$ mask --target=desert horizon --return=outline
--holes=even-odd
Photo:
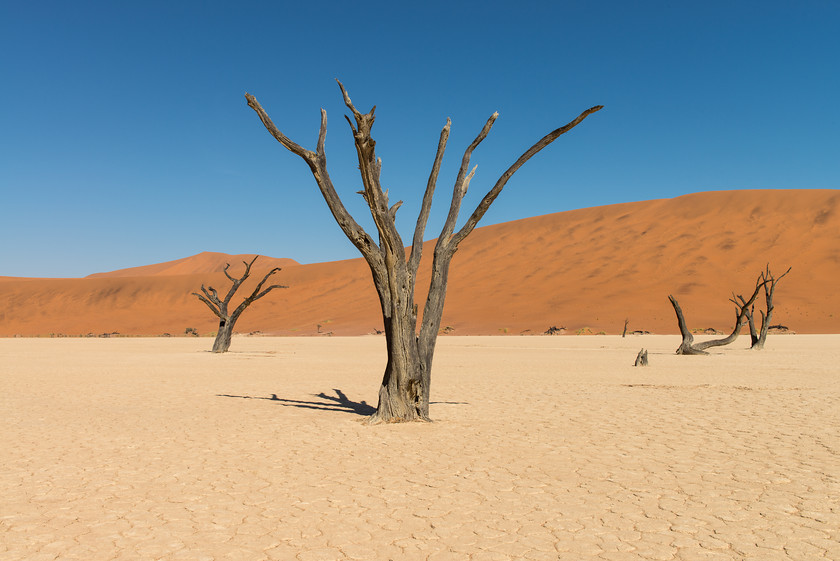
[[[797,333],[840,333],[840,293],[834,289],[840,270],[840,214],[837,210],[840,190],[753,190],[704,192],[672,198],[580,209],[476,228],[453,260],[442,328],[450,335],[538,335],[555,326],[568,334],[620,334],[627,319],[630,332],[677,333],[677,323],[667,298],[671,293],[680,301],[691,329],[730,332],[734,324],[732,293],[750,293],[758,274],[768,265],[778,274],[792,266],[792,273],[778,285],[774,323]],[[241,259],[254,256],[207,252],[173,261],[67,279],[25,279],[0,277],[0,336],[76,336],[114,334],[129,336],[182,335],[188,327],[206,336],[217,331],[217,320],[192,294],[204,283],[226,289],[228,282],[221,272],[228,261],[234,274],[242,269]],[[243,290],[271,267],[283,267],[275,281],[290,288],[276,291],[248,309],[237,325],[237,332],[287,336],[330,334],[362,336],[382,329],[381,313],[367,266],[361,258],[302,265],[291,259],[261,256]],[[434,240],[426,242],[419,275],[416,302],[424,301]]]

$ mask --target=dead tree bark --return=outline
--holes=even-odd
[[[671,294],[668,297],[675,311],[682,339],[680,347],[676,350],[676,354],[681,355],[692,355],[709,354],[704,351],[695,349],[693,346],[694,337],[687,325],[682,311],[676,299]]]
[[[227,272],[231,265],[227,263],[223,271],[232,284],[224,299],[220,299],[217,292],[212,286],[206,288],[202,283],[201,290],[203,294],[192,293],[208,306],[213,313],[219,317],[219,328],[212,349],[213,353],[223,353],[228,351],[231,344],[231,340],[235,323],[248,306],[277,288],[288,288],[287,286],[277,285],[272,285],[264,289],[262,287],[273,274],[281,270],[280,268],[274,268],[265,275],[255,288],[253,292],[238,305],[232,313],[228,311],[229,303],[241,285],[250,275],[251,267],[259,256],[257,255],[250,263],[243,261],[246,267],[242,276],[238,278],[233,277]]]
[[[732,332],[727,337],[719,339],[700,342],[695,345],[693,335],[688,328],[682,311],[676,299],[670,294],[669,299],[676,313],[679,327],[682,337],[682,341],[675,354],[686,355],[703,355],[707,354],[706,349],[714,347],[727,345],[735,341],[740,333],[740,331],[746,320],[750,308],[757,297],[762,284],[757,284],[754,292],[748,300],[739,295],[737,297],[741,303],[736,302],[736,321]]]
[[[761,324],[759,330],[756,330],[754,318],[754,306],[751,306],[746,316],[748,321],[751,339],[751,349],[760,350],[764,348],[766,341],[768,330],[774,309],[773,300],[776,284],[792,270],[790,266],[786,272],[776,279],[773,275],[768,264],[765,271],[761,273],[756,281],[757,287],[760,283],[764,287],[766,314],[764,310],[759,310],[761,317]]]
[[[488,134],[498,115],[494,113],[464,153],[454,186],[449,212],[434,250],[431,280],[419,332],[417,328],[418,308],[413,301],[425,230],[441,163],[447,143],[451,123],[449,118],[443,128],[415,227],[409,255],[395,224],[395,215],[403,201],[390,204],[387,191],[380,184],[381,164],[375,153],[375,142],[371,135],[375,106],[367,113],[361,113],[356,109],[343,85],[338,82],[346,106],[353,115],[353,120],[345,115],[353,134],[363,188],[360,193],[369,207],[379,238],[378,244],[350,215],[338,195],[327,171],[325,148],[327,118],[325,110],[321,109],[321,124],[315,151],[305,149],[285,136],[275,125],[254,96],[245,93],[248,104],[258,115],[269,133],[285,147],[306,162],[334,218],[344,233],[360,252],[369,266],[380,303],[387,345],[387,363],[380,388],[377,409],[369,423],[429,420],[429,404],[431,367],[444,304],[450,263],[461,242],[471,233],[510,178],[528,159],[602,107],[597,105],[585,111],[568,124],[551,132],[528,149],[498,179],[457,233],[455,227],[462,201],[475,172],[475,166],[469,171],[471,154]]]
[[[637,355],[635,361],[634,366],[648,366],[648,351],[642,348]]]

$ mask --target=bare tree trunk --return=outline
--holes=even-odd
[[[528,159],[602,107],[597,105],[585,111],[568,124],[549,133],[524,152],[496,181],[458,232],[455,228],[461,204],[476,170],[469,167],[472,152],[486,137],[499,114],[493,114],[464,153],[454,187],[448,216],[436,243],[432,267],[432,276],[419,333],[417,327],[417,307],[414,302],[415,285],[422,252],[423,240],[438,176],[449,135],[451,123],[449,118],[443,128],[415,227],[409,256],[395,224],[396,213],[403,201],[390,205],[387,191],[380,184],[381,162],[376,156],[371,130],[375,119],[375,106],[366,114],[356,109],[343,85],[338,81],[346,106],[354,117],[345,116],[353,134],[363,189],[360,193],[369,207],[379,238],[379,244],[349,215],[327,172],[325,146],[327,123],[326,111],[321,110],[321,124],[315,151],[305,149],[284,135],[276,126],[254,96],[245,94],[249,106],[255,111],[270,134],[286,148],[304,160],[309,167],[324,199],[338,225],[368,263],[380,301],[385,330],[388,359],[379,392],[379,402],[376,413],[370,419],[371,423],[428,420],[432,362],[444,304],[449,265],[460,243],[471,233],[510,178]]]
[[[754,306],[751,306],[749,310],[746,315],[747,320],[751,339],[751,348],[755,348],[755,346],[759,340],[759,336],[756,330],[754,319]],[[763,313],[760,309],[760,312],[763,317]]]
[[[225,319],[220,319],[218,331],[212,348],[212,352],[217,353],[223,353],[228,351],[230,347],[233,330],[233,322],[230,322]]]
[[[263,290],[263,286],[269,277],[282,269],[275,268],[268,272],[257,285],[252,294],[245,298],[231,314],[227,309],[232,298],[244,281],[249,278],[252,265],[259,258],[258,254],[250,263],[243,261],[245,265],[245,270],[242,276],[238,278],[233,277],[227,272],[231,265],[227,263],[223,271],[227,277],[233,284],[224,299],[219,298],[217,291],[212,287],[200,286],[203,294],[191,293],[202,301],[213,313],[219,317],[219,328],[212,349],[213,353],[223,353],[229,351],[234,326],[236,322],[247,307],[276,288],[288,288],[281,285],[272,285]]]
[[[779,277],[775,278],[769,268],[769,263],[757,282],[761,281],[764,287],[766,309],[766,313],[760,310],[762,317],[761,325],[759,334],[757,338],[753,338],[751,349],[758,350],[762,350],[765,345],[768,332],[774,309],[773,300],[776,284],[792,270],[790,266],[786,272]],[[752,323],[752,318],[750,316],[751,324],[751,335],[755,329]]]
[[[682,338],[682,341],[675,354],[682,355],[700,355],[709,354],[704,351],[697,349],[693,346],[694,337],[687,325],[682,311],[676,299],[671,294],[668,297],[676,313],[678,324]]]
[[[622,334],[622,338],[625,338],[626,336],[627,331],[629,322],[629,318],[627,318],[626,320],[625,318],[624,326]]]

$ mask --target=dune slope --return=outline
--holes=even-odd
[[[680,302],[691,328],[731,329],[735,317],[729,300],[732,292],[750,293],[759,272],[769,263],[776,274],[792,266],[792,273],[777,286],[774,321],[801,333],[840,333],[840,293],[835,289],[840,270],[840,190],[753,190],[698,193],[674,198],[569,211],[479,228],[466,240],[453,261],[443,324],[454,334],[540,334],[553,325],[569,331],[620,333],[627,318],[631,329],[676,334],[676,323],[667,296],[672,293]],[[182,334],[188,326],[207,334],[216,330],[215,318],[191,293],[203,283],[227,288],[222,269],[226,260],[232,263],[232,273],[240,271],[242,256],[203,254],[192,258],[76,279],[7,279],[0,283],[0,336],[105,333],[147,335]],[[273,266],[283,266],[277,280],[290,288],[273,292],[245,313],[237,326],[240,332],[258,331],[281,335],[308,335],[320,332],[347,335],[371,333],[382,326],[377,299],[366,264],[360,259],[300,266],[290,260],[262,259],[257,264],[250,282]],[[428,281],[432,244],[428,242],[416,295],[422,311],[423,287]]]

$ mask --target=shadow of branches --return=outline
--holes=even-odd
[[[364,401],[356,402],[349,399],[344,392],[339,389],[332,388],[336,395],[329,395],[323,392],[312,396],[321,400],[319,401],[312,400],[312,401],[281,398],[277,394],[273,394],[269,397],[222,394],[217,394],[218,397],[223,397],[245,399],[259,399],[277,402],[281,405],[285,406],[330,411],[348,412],[364,416],[372,415],[377,409]]]

